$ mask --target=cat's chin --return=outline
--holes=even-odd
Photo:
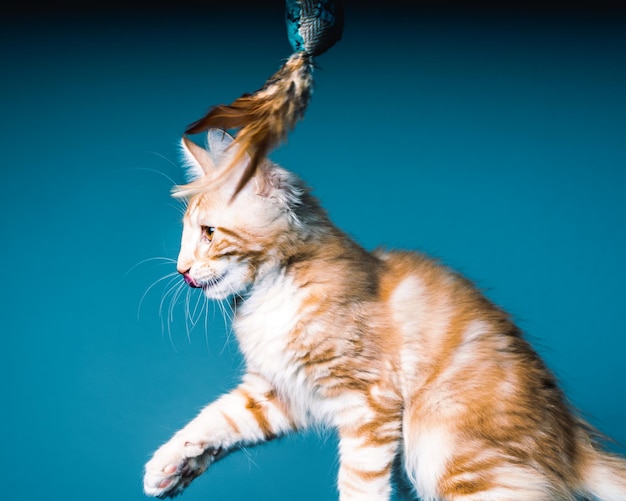
[[[243,268],[232,267],[218,275],[216,275],[209,279],[199,280],[195,281],[195,286],[201,289],[206,297],[213,300],[221,300],[229,298],[233,296],[238,296],[244,293],[248,289],[247,269]]]
[[[210,298],[215,299],[220,299],[215,296],[220,296],[223,295],[215,292],[223,288],[221,286],[226,274],[216,276],[207,280],[197,280],[192,277],[186,272],[184,275],[184,280],[190,287],[198,289],[202,289],[205,295]]]
[[[232,295],[232,293],[222,290],[219,288],[207,287],[203,287],[203,292],[206,297],[213,300],[220,300],[225,299]]]
[[[229,297],[236,294],[236,287],[233,287],[232,280],[225,280],[225,275],[222,276],[207,283],[200,285],[205,296],[210,299],[217,300],[227,299]]]

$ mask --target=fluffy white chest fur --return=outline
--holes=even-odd
[[[262,282],[256,285],[253,293],[236,313],[234,328],[242,352],[245,358],[248,372],[258,373],[272,383],[281,396],[290,406],[294,420],[298,425],[304,427],[313,422],[329,423],[330,418],[334,416],[334,404],[320,396],[303,370],[299,358],[301,348],[299,343],[293,338],[294,332],[300,327],[303,293],[288,276],[277,274],[265,278]],[[306,334],[306,325],[303,330]]]

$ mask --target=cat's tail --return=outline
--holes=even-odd
[[[626,501],[626,459],[615,454],[603,451],[595,444],[589,444],[585,453],[585,458],[582,465],[581,472],[582,485],[581,487],[582,493],[593,496],[602,501]]]

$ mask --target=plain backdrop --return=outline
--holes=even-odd
[[[210,107],[259,88],[290,54],[281,8],[223,8],[49,10],[4,16],[0,32],[0,134],[1,300],[0,388],[2,397],[0,466],[3,500],[142,500],[142,467],[153,451],[203,406],[236,384],[243,364],[218,306],[212,304],[193,329],[186,321],[182,298],[173,304],[169,274],[174,272],[181,225],[180,205],[169,196],[172,184],[183,182],[177,145],[183,129]],[[348,3],[343,41],[318,59],[315,94],[304,120],[272,158],[307,179],[335,222],[366,247],[416,248],[436,256],[476,282],[490,298],[510,312],[557,375],[570,398],[585,417],[618,442],[611,447],[624,453],[626,410],[624,382],[626,249],[626,23],[623,13],[610,10],[364,8]],[[235,453],[192,484],[183,500],[335,500],[336,438],[332,432],[311,432]]]

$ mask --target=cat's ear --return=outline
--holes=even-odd
[[[196,181],[200,181],[205,188],[211,185],[221,185],[228,189],[232,189],[234,194],[238,191],[237,186],[251,160],[250,155],[240,147],[226,131],[219,129],[210,129],[207,134],[206,142],[207,148],[203,148],[186,136],[182,138],[181,145],[188,186],[194,185],[199,186]],[[190,193],[190,189],[176,189],[176,196],[185,196]]]
[[[192,182],[211,174],[215,169],[216,167],[211,154],[206,150],[188,138],[184,136],[181,141],[181,149],[183,154],[184,164],[186,171],[186,177],[188,182]]]
[[[243,169],[250,161],[250,156],[246,151],[241,151],[241,147],[229,133],[221,129],[213,128],[208,130],[207,137],[207,143],[209,151],[214,164],[218,170],[223,171],[222,174],[230,176],[230,174]]]
[[[213,128],[208,130],[206,141],[208,151],[186,137],[183,137],[181,144],[186,172],[187,181],[192,182],[205,176],[214,176],[216,170],[220,166],[228,162],[233,156],[235,148],[229,148],[235,140],[232,136],[222,129]]]
[[[226,154],[226,150],[230,147],[234,140],[234,139],[229,133],[224,130],[215,128],[208,129],[207,138],[207,143],[210,153],[215,165],[220,165]]]
[[[251,158],[248,152],[243,150],[233,137],[225,131],[221,129],[214,128],[208,130],[207,137],[207,143],[210,155],[217,172],[213,177],[212,181],[217,184],[221,183],[225,189],[233,189],[234,194],[242,188],[236,189],[242,177],[251,162]]]

